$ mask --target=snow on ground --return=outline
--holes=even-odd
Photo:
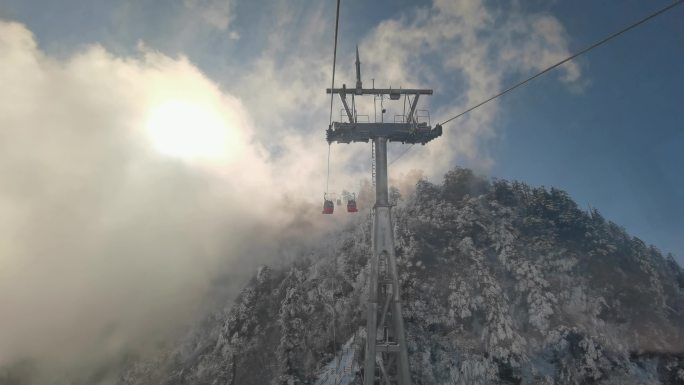
[[[334,359],[325,366],[322,370],[315,385],[347,385],[351,384],[356,375],[359,370],[359,368],[355,361],[355,354],[354,341],[356,336],[352,336],[343,346]]]

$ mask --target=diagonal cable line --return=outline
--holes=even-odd
[[[641,19],[618,31],[600,40],[562,60],[556,63],[536,74],[510,87],[487,99],[444,121],[441,125],[443,125],[468,113],[497,98],[537,78],[567,62],[574,59],[583,54],[591,50],[600,46],[630,30],[637,27],[646,22],[662,14],[680,4],[684,3],[684,0],[678,0],[673,3]]]
[[[407,153],[414,145],[415,144],[411,144],[408,148],[398,155],[395,159],[388,163],[388,167],[397,161]]]
[[[516,84],[511,86],[479,103],[470,107],[458,114],[448,119],[440,124],[443,125],[455,120],[505,94],[516,89],[566,63],[591,50],[600,46],[630,30],[635,28],[672,9],[677,6],[683,4],[684,0],[676,0],[676,1],[623,28],[619,31],[615,32],[556,63],[528,78]],[[413,146],[413,144],[396,158],[388,164],[394,163],[406,154]]]

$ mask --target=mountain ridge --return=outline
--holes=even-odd
[[[563,190],[530,187],[523,183],[487,179],[459,167],[446,174],[442,186],[421,179],[394,210],[395,240],[413,380],[414,384],[683,384],[684,376],[684,272],[671,255],[666,256],[602,217],[597,210],[582,211]],[[134,362],[119,384],[312,384],[321,369],[348,338],[365,326],[366,279],[371,237],[369,218],[361,217],[333,236],[328,244],[282,269],[262,267],[233,303],[211,313],[178,344],[154,360]],[[330,328],[335,315],[335,344]],[[364,355],[360,341],[357,357]]]

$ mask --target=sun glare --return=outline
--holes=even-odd
[[[186,159],[201,158],[224,158],[230,155],[230,150],[237,145],[234,130],[217,109],[211,106],[193,102],[176,100],[163,103],[152,109],[146,124],[147,134],[155,149],[161,153]]]

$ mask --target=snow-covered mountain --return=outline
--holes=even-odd
[[[663,256],[657,249],[626,233],[621,227],[604,219],[596,210],[582,211],[563,190],[530,187],[522,183],[484,179],[463,168],[447,173],[442,186],[419,180],[414,192],[401,199],[394,212],[396,243],[409,345],[410,363],[414,384],[684,384],[684,272],[671,255]],[[121,379],[121,385],[180,384],[313,384],[328,370],[336,352],[340,354],[346,341],[358,346],[355,357],[362,358],[367,274],[371,240],[369,217],[360,215],[356,222],[334,236],[328,245],[303,256],[284,269],[262,267],[236,300],[206,317],[176,346],[154,360],[134,362]]]

